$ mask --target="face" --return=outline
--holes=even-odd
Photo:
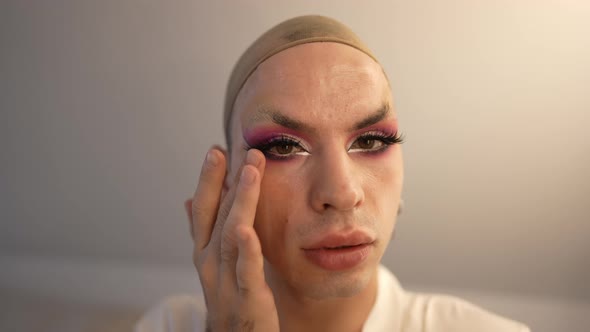
[[[262,244],[268,281],[272,287],[282,287],[314,299],[351,296],[366,288],[374,274],[394,229],[403,181],[402,151],[399,142],[398,124],[387,80],[380,66],[367,55],[351,47],[336,43],[308,43],[282,51],[263,62],[249,78],[237,97],[231,122],[231,158],[229,179],[233,179],[248,149],[255,148],[264,152],[267,160],[255,222],[255,228]]]

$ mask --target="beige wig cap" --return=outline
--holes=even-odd
[[[284,50],[301,44],[319,42],[334,42],[348,45],[363,52],[378,62],[373,54],[352,30],[340,22],[325,16],[310,15],[297,17],[284,21],[270,29],[257,39],[242,55],[234,67],[227,86],[224,109],[224,128],[227,144],[230,145],[230,121],[235,101],[239,92],[249,77],[263,61]]]

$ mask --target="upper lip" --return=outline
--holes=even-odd
[[[340,233],[336,232],[327,234],[321,237],[320,239],[305,247],[303,249],[307,250],[311,250],[329,248],[334,248],[343,247],[354,246],[373,243],[375,240],[371,236],[366,233],[362,231],[352,231],[354,232]]]

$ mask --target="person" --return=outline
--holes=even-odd
[[[226,93],[224,124],[227,148],[213,147],[207,153],[194,197],[185,202],[194,244],[194,260],[205,298],[189,295],[172,297],[147,312],[135,326],[137,332],[160,331],[400,331],[466,331],[529,331],[525,325],[499,316],[453,296],[407,292],[403,289],[393,274],[379,263],[395,229],[404,176],[401,133],[388,78],[374,55],[348,27],[333,19],[322,16],[301,16],[282,22],[265,33],[248,48],[236,64],[229,81]]]

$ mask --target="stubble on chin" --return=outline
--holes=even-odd
[[[279,274],[265,260],[265,274],[270,287],[273,291],[278,290],[286,291],[298,297],[306,298],[317,301],[352,297],[364,291],[370,284],[372,280],[376,275],[376,270],[369,267],[356,271],[305,271],[301,270],[284,276]]]

